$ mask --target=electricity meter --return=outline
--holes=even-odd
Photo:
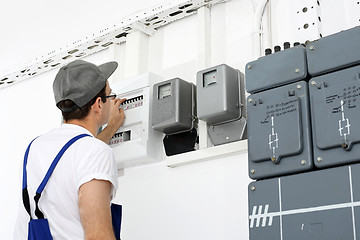
[[[155,84],[153,88],[152,122],[152,128],[155,130],[166,134],[163,141],[166,155],[169,156],[194,150],[197,138],[196,124],[195,119],[195,85],[179,78],[175,78]]]
[[[243,75],[240,71],[223,64],[197,72],[197,117],[201,120],[206,121],[210,126],[208,129],[208,133],[213,144],[216,145],[237,141],[241,139],[245,136],[246,118],[245,120],[246,111],[243,103],[245,98],[244,89]]]

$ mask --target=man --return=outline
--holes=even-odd
[[[39,203],[39,208],[49,223],[50,231],[53,239],[69,239],[73,240],[82,239],[115,239],[111,220],[110,201],[115,195],[117,187],[117,169],[111,148],[106,144],[124,122],[125,115],[123,109],[118,107],[125,100],[115,99],[116,95],[112,94],[107,80],[117,67],[117,62],[109,62],[98,66],[82,60],[76,60],[61,68],[55,78],[53,88],[57,107],[62,111],[64,122],[62,126],[47,133],[35,139],[29,149],[27,164],[27,187],[30,198],[30,206],[32,218],[36,219],[34,214],[35,206],[33,198],[37,189],[55,157],[63,146],[72,138],[80,134],[90,134],[78,140],[67,149],[59,161],[42,193]],[[21,204],[15,230],[15,239],[23,240],[27,239],[28,229],[28,224],[30,217],[21,201]],[[98,129],[108,122],[107,127],[97,135]]]

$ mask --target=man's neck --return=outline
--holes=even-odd
[[[97,134],[97,130],[98,128],[94,125],[96,124],[91,124],[90,122],[85,120],[71,119],[72,120],[65,121],[65,123],[70,124],[72,124],[80,126],[86,129],[91,132],[93,136],[96,136]]]

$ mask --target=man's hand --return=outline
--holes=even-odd
[[[97,138],[108,144],[111,138],[116,132],[123,124],[125,120],[125,114],[123,108],[120,108],[121,103],[122,103],[127,99],[117,99],[110,101],[110,113],[109,120],[107,126],[95,137]]]
[[[112,101],[110,101],[111,110],[110,111],[110,115],[108,123],[108,126],[115,130],[114,134],[123,124],[125,119],[125,116],[123,108],[120,108],[120,105],[127,99],[116,99]]]

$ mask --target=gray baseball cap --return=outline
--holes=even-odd
[[[99,93],[101,89],[105,87],[107,79],[109,78],[116,69],[118,65],[118,63],[114,61],[105,63],[98,66],[92,63],[86,61],[80,60],[76,60],[60,68],[59,72],[57,74],[53,83],[53,88],[56,105],[60,102],[64,100],[71,100],[78,106],[71,109],[60,109],[65,112],[69,112],[74,110],[78,107],[82,107],[89,102]]]

